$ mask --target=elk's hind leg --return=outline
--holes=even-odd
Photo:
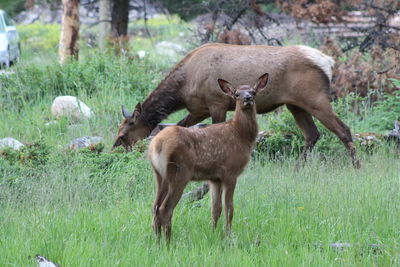
[[[167,193],[161,205],[158,210],[157,219],[161,224],[164,231],[166,240],[169,242],[171,237],[171,222],[174,208],[175,208],[181,197],[184,189],[190,179],[190,174],[188,170],[183,166],[176,165],[175,163],[170,163],[168,167],[166,181],[168,189]]]
[[[168,188],[165,182],[160,174],[156,171],[155,170],[156,176],[156,185],[157,187],[156,198],[153,205],[153,228],[157,236],[159,237],[161,232],[161,224],[158,219],[157,215],[160,207],[168,191]]]
[[[217,226],[218,218],[219,220],[222,210],[222,203],[221,199],[222,195],[222,186],[220,181],[209,181],[210,192],[211,198],[211,209],[213,224],[213,226],[214,230]]]
[[[311,115],[303,109],[299,107],[292,105],[287,104],[287,109],[291,112],[295,119],[296,123],[301,130],[305,139],[305,145],[302,152],[301,156],[301,160],[304,161],[306,160],[308,152],[311,152],[316,143],[320,137],[320,134],[313,120]]]
[[[324,126],[337,135],[340,140],[344,143],[345,147],[349,150],[353,165],[356,168],[360,168],[360,163],[356,156],[356,151],[355,146],[353,142],[351,133],[349,127],[340,120],[333,110],[330,104],[328,99],[323,98],[323,99],[320,98],[309,106],[307,111],[314,116],[324,124]],[[308,107],[304,107],[305,109]]]

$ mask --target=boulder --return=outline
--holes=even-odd
[[[93,113],[87,105],[75,97],[73,96],[59,96],[54,99],[51,108],[52,115],[58,118],[65,116],[68,117],[74,121],[78,121],[93,116]]]
[[[18,150],[22,148],[25,145],[15,139],[10,137],[5,137],[7,138],[0,139],[0,149],[9,148],[7,147],[14,149],[14,150]]]

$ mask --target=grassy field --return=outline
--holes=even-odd
[[[293,141],[292,155],[282,155],[273,160],[261,152],[252,160],[239,180],[235,196],[235,212],[232,235],[224,236],[222,218],[216,231],[212,230],[208,194],[202,201],[191,203],[183,200],[176,208],[173,219],[173,235],[170,248],[164,243],[158,244],[151,228],[151,208],[155,193],[154,177],[145,153],[109,153],[120,119],[120,105],[124,104],[131,109],[151,91],[165,75],[163,71],[171,66],[168,60],[159,60],[159,56],[153,54],[143,61],[117,57],[112,54],[102,54],[96,50],[82,49],[79,62],[58,66],[55,48],[46,53],[35,48],[32,53],[24,52],[23,61],[12,69],[15,73],[9,76],[0,76],[0,138],[11,136],[29,145],[20,152],[8,150],[0,151],[0,266],[36,266],[34,255],[40,254],[63,266],[347,266],[400,266],[400,260],[400,175],[399,152],[386,144],[367,153],[359,147],[362,167],[359,171],[354,169],[344,148],[336,138],[322,129],[323,137],[309,160],[303,167],[297,168],[297,153],[302,144],[299,138]],[[74,95],[85,102],[96,113],[94,118],[74,124],[64,118],[49,126],[44,124],[53,120],[50,113],[51,101],[57,96],[63,94]],[[390,117],[392,106],[396,107],[396,98],[391,98],[392,104],[383,109],[362,108],[355,114],[351,112],[351,104],[344,101],[335,104],[336,111],[355,131],[383,131],[369,126]],[[299,132],[287,110],[282,113],[259,117],[260,130],[292,131]],[[104,138],[105,149],[99,153],[88,150],[71,151],[66,148],[73,138],[99,135]],[[143,38],[133,43],[133,50],[141,49],[140,44],[152,46]],[[186,113],[182,111],[169,117],[167,121],[176,122]],[[279,148],[282,143],[280,131],[271,141]],[[336,242],[351,245],[342,249],[334,249],[331,245]],[[197,184],[191,184],[186,191],[196,188]],[[142,26],[139,22],[134,29],[139,30]]]
[[[169,249],[165,244],[158,245],[151,228],[151,205],[154,198],[154,178],[148,163],[141,154],[111,156],[82,153],[61,152],[53,154],[44,167],[25,167],[13,181],[9,180],[18,173],[11,168],[3,174],[8,180],[1,182],[0,246],[2,266],[35,266],[34,261],[31,257],[37,254],[45,255],[63,266],[173,266],[177,265],[206,266],[396,266],[400,264],[400,234],[398,224],[400,217],[399,209],[400,171],[399,158],[392,152],[383,150],[362,159],[363,167],[360,171],[353,169],[347,159],[331,158],[323,162],[315,155],[304,167],[297,170],[294,158],[279,162],[256,160],[251,162],[239,181],[235,197],[235,212],[232,236],[224,237],[222,219],[217,230],[212,231],[208,197],[196,203],[181,202],[176,209],[173,220],[173,239]],[[352,247],[337,251],[329,246],[334,242],[350,243]]]

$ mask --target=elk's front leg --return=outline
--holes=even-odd
[[[189,127],[194,125],[202,121],[210,116],[209,114],[198,115],[194,115],[190,113],[185,117],[185,118],[180,121],[179,121],[177,125],[184,127]]]
[[[209,181],[209,185],[211,198],[211,209],[213,224],[213,226],[214,230],[217,226],[218,220],[220,217],[222,210],[222,203],[221,199],[222,195],[222,186],[220,181]]]
[[[233,197],[236,184],[236,177],[231,177],[227,179],[223,186],[224,187],[225,197],[224,209],[225,215],[225,231],[227,235],[229,235],[231,230],[232,220],[234,212]]]

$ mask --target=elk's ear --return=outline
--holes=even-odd
[[[222,79],[218,79],[218,83],[222,91],[227,94],[233,97],[235,93],[236,90],[234,88],[230,83]]]
[[[257,84],[254,87],[255,91],[258,92],[266,87],[269,77],[269,75],[270,74],[266,73],[259,77]]]
[[[140,101],[136,106],[134,112],[133,111],[133,116],[136,117],[140,115],[142,111],[142,107]]]
[[[125,117],[123,118],[127,118],[131,117],[131,116],[130,112],[126,109],[124,105],[123,104],[121,109],[122,111],[122,115]]]

